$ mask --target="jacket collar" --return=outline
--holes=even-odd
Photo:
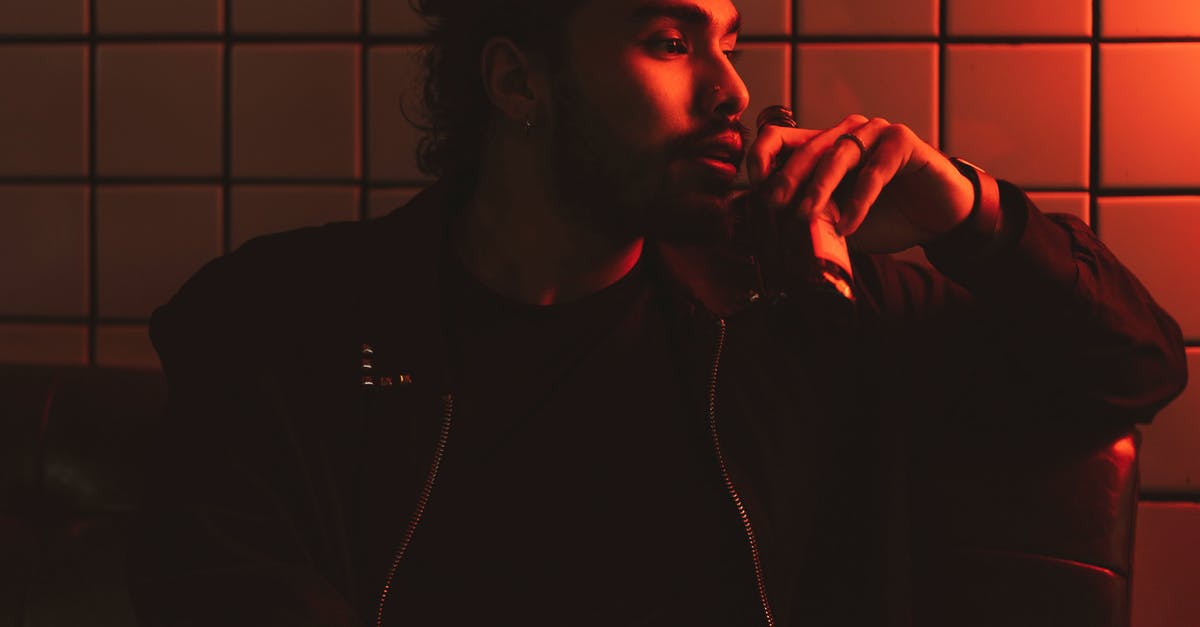
[[[763,291],[758,267],[752,257],[736,254],[728,245],[706,246],[653,241],[647,243],[643,254],[653,255],[650,260],[668,289],[692,308],[698,305],[711,315],[724,318],[742,311],[755,301]],[[465,200],[467,185],[441,180],[422,191],[406,205],[382,219],[384,240],[379,251],[392,257],[390,265],[419,282],[416,293],[432,298],[439,296],[440,262],[445,256],[451,219]]]
[[[702,307],[713,316],[726,319],[745,309],[758,299],[763,292],[758,267],[752,257],[739,255],[724,247],[705,246],[656,242],[649,248],[659,261],[664,274],[665,284],[674,287],[683,298]]]

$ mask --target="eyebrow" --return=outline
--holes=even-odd
[[[700,6],[688,3],[658,2],[648,2],[637,7],[630,17],[630,21],[640,23],[656,18],[671,18],[689,25],[706,27],[717,23],[712,13]],[[725,34],[734,34],[740,32],[741,24],[741,15],[735,9],[735,14]]]

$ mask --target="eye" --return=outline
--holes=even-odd
[[[650,47],[655,50],[670,55],[678,55],[687,54],[688,50],[686,42],[681,38],[666,38],[653,40],[649,42]]]
[[[722,51],[723,53],[730,62],[735,64],[741,59],[743,52],[742,50],[738,50],[728,50]]]

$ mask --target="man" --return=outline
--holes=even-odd
[[[426,94],[430,120],[422,163],[441,180],[407,206],[381,220],[311,229],[257,240],[202,270],[153,318],[152,333],[171,385],[169,419],[133,564],[138,609],[148,624],[409,625],[524,624],[623,625],[898,625],[904,548],[889,539],[892,435],[914,422],[992,424],[1015,416],[1121,424],[1148,420],[1185,385],[1180,329],[1079,221],[1040,214],[1016,188],[946,158],[901,125],[854,115],[825,131],[766,124],[747,147],[740,124],[749,95],[731,63],[740,21],[730,0],[426,1],[421,9],[437,25]],[[823,288],[808,232],[823,219],[854,247],[846,294]],[[923,245],[939,272],[920,270],[875,254]],[[752,193],[735,201],[734,176],[744,157]]]

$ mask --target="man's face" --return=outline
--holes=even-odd
[[[554,143],[553,163],[560,195],[589,224],[620,237],[647,236],[670,240],[705,241],[725,234],[731,221],[728,198],[745,151],[739,119],[748,102],[748,91],[729,60],[737,39],[738,13],[729,0],[587,0],[567,21],[568,58],[555,78]]]

